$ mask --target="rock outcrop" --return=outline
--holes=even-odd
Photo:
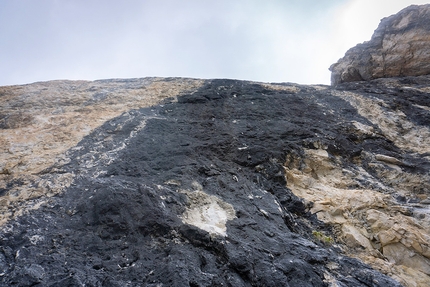
[[[430,74],[430,27],[430,4],[424,5],[414,5],[406,8],[394,15],[383,19],[374,33],[370,41],[359,44],[347,51],[344,57],[330,67],[332,73],[331,80],[333,86],[343,82],[364,81],[380,78],[411,76],[417,76]]]
[[[58,81],[0,88],[2,150],[1,173],[0,286],[368,286],[428,286],[430,282],[430,214],[429,210],[430,180],[430,76],[421,76],[343,84],[336,87],[261,83],[227,80],[162,79],[156,78],[86,82]]]

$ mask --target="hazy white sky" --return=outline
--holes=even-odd
[[[293,82],[305,84],[330,84],[329,66],[343,56],[348,49],[370,38],[382,18],[391,15],[412,4],[424,4],[430,1],[386,0],[122,0],[0,0],[0,85],[22,84],[55,79],[76,79],[89,80],[113,78],[126,78],[156,76],[167,77],[228,78],[269,82]]]

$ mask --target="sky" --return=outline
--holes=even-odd
[[[371,38],[381,19],[395,13],[412,4],[425,4],[429,1],[385,0],[121,0],[0,0],[0,86],[21,84],[58,79],[83,80],[154,77],[226,78],[264,82],[290,82],[304,84],[330,84],[329,67],[345,54],[348,49]]]

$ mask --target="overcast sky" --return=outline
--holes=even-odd
[[[292,82],[304,84],[330,84],[329,66],[343,56],[346,51],[357,44],[370,39],[381,18],[391,15],[412,4],[423,4],[430,1],[386,0],[121,0],[0,0],[0,85],[11,85],[58,79],[73,79],[89,80],[113,78],[130,78],[154,76],[169,77],[228,78],[269,82]]]

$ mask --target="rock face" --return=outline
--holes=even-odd
[[[364,81],[380,78],[389,77],[417,76],[430,74],[430,49],[428,48],[430,44],[430,4],[420,6],[414,5],[406,8],[394,15],[383,19],[374,33],[370,41],[359,44],[347,51],[344,57],[330,67],[332,73],[331,80],[333,86],[343,82]]]
[[[420,76],[342,84],[335,87],[261,83],[227,80],[162,79],[156,78],[86,82],[58,81],[0,88],[1,175],[0,286],[393,286],[430,286],[430,76]]]
[[[348,51],[345,57],[331,67],[335,87],[261,83],[231,80],[208,80],[168,78],[86,81],[55,81],[19,86],[0,87],[0,286],[337,286],[393,286],[430,287],[430,74],[429,53],[430,5],[409,7],[382,21],[371,40]]]

